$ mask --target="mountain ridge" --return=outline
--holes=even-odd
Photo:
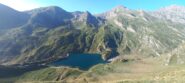
[[[103,59],[107,60],[116,56],[122,56],[131,55],[137,53],[142,57],[158,57],[165,53],[170,51],[174,49],[180,45],[185,38],[184,29],[181,29],[185,26],[179,22],[177,23],[172,22],[165,18],[157,17],[158,13],[157,14],[149,12],[136,10],[131,10],[125,7],[121,6],[116,7],[111,10],[100,15],[94,15],[88,12],[68,12],[59,7],[53,6],[45,7],[24,12],[22,13],[27,13],[30,17],[27,22],[20,26],[8,29],[4,35],[1,31],[0,42],[1,47],[0,50],[0,56],[7,58],[2,58],[1,63],[12,64],[32,63],[39,62],[45,62],[49,60],[53,60],[65,57],[67,53],[97,53],[101,54]]]
[[[8,28],[17,27],[22,25],[26,23],[29,17],[30,16],[25,13],[17,11],[9,7],[2,4],[0,4],[0,8],[1,12],[0,15],[0,19],[4,19],[0,21],[0,27],[3,28]]]
[[[7,20],[7,18],[12,17],[10,11],[3,12],[4,14],[10,16],[2,16],[0,12],[0,16],[6,19],[0,20],[0,82],[8,83],[43,82],[76,82],[82,83],[93,82],[97,83],[118,82],[122,83],[123,82],[158,82],[175,82],[184,83],[185,63],[185,32],[184,17],[185,19],[183,8],[174,6],[156,11],[133,10],[122,6],[116,7],[109,11],[96,15],[86,12],[77,11],[75,12],[69,12],[61,8],[54,6],[50,6],[22,12],[14,11],[18,18],[10,18],[14,21],[23,22],[18,19],[20,18],[25,18],[24,17],[17,15],[17,12],[19,13],[28,15],[28,17],[24,23],[16,24],[12,24],[12,26],[6,26],[2,28],[1,21]],[[59,66],[52,65],[52,63],[63,61],[69,58],[70,54],[96,54],[109,63],[98,64],[92,67],[88,70],[82,70],[78,68],[74,68],[67,65],[67,67],[59,64]],[[90,63],[93,61],[84,59],[85,63]],[[74,63],[77,57],[78,59],[81,55],[73,57]],[[86,64],[80,62],[80,66]],[[98,61],[97,59],[93,59],[94,62]],[[176,12],[180,9],[183,11]],[[8,25],[11,21],[7,21]]]

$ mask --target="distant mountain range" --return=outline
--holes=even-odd
[[[177,48],[182,45],[185,39],[185,7],[175,6],[175,5],[159,9],[160,10],[155,11],[131,10],[125,7],[121,6],[116,7],[109,11],[99,14],[94,15],[89,12],[79,12],[81,11],[73,12],[69,12],[65,10],[55,6],[45,7],[35,9],[28,11],[23,12],[17,11],[13,9],[2,4],[0,4],[0,56],[0,60],[1,64],[9,64],[7,65],[15,64],[34,63],[51,61],[57,59],[66,57],[66,53],[97,53],[101,54],[103,59],[107,60],[114,57],[119,56],[137,55],[142,58],[153,57],[159,57],[165,54],[169,53]],[[165,55],[167,56],[166,60],[171,60],[170,56]]]

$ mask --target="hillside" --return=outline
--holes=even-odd
[[[131,10],[122,6],[119,6],[107,12],[97,15],[93,15],[88,12],[68,12],[58,7],[53,6],[49,7],[41,8],[20,13],[25,13],[30,16],[27,23],[20,26],[15,24],[15,27],[7,30],[6,34],[0,35],[0,49],[1,63],[7,64],[28,63],[42,62],[45,61],[64,57],[68,53],[100,53],[104,60],[120,55],[128,55],[137,53],[140,57],[157,57],[174,49],[180,45],[184,39],[184,25],[179,23],[174,23],[170,21],[166,20],[162,20],[158,18],[151,15],[147,12],[139,10]],[[1,4],[2,8],[8,8],[2,5]]]
[[[47,65],[53,61],[60,60],[67,58],[69,53],[86,54],[84,53],[95,54],[100,54],[105,61],[112,61],[109,63],[96,65],[89,69],[90,70],[83,71],[79,69],[62,67],[55,67],[51,66],[44,68],[31,71],[26,71],[22,73],[15,78],[11,79],[21,82],[27,81],[40,82],[38,81],[55,82],[99,82],[114,81],[119,83],[135,80],[139,82],[155,82],[156,79],[161,82],[174,80],[170,78],[177,76],[177,80],[184,78],[184,61],[184,52],[185,48],[184,44],[185,36],[184,14],[185,8],[180,6],[172,6],[163,8],[157,11],[132,10],[123,6],[118,6],[109,11],[99,14],[94,15],[87,11],[85,12],[69,12],[59,7],[53,6],[39,8],[28,11],[20,12],[4,5],[0,4],[0,19],[4,19],[0,21],[0,64],[3,65],[2,69],[8,65],[11,66],[21,66],[20,69],[29,67],[31,65]],[[178,75],[174,74],[174,73],[178,73]],[[179,68],[179,72],[177,72]],[[168,75],[172,76],[168,77]]]

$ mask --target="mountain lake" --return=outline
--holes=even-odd
[[[55,61],[49,64],[52,66],[57,66],[55,67],[62,66],[67,66],[75,68],[78,68],[83,70],[87,70],[93,66],[102,63],[100,64],[108,63],[102,59],[100,54],[68,54],[70,55],[66,58],[61,60]]]

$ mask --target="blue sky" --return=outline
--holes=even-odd
[[[68,11],[77,11],[75,10],[82,11],[88,11],[92,13],[99,13],[107,11],[115,7],[116,6],[121,5],[125,6],[130,9],[134,9],[151,10],[156,10],[163,7],[173,5],[178,5],[185,6],[185,0],[0,0],[0,3],[7,5],[21,11],[28,10],[39,7],[52,6],[59,6],[64,9]]]

